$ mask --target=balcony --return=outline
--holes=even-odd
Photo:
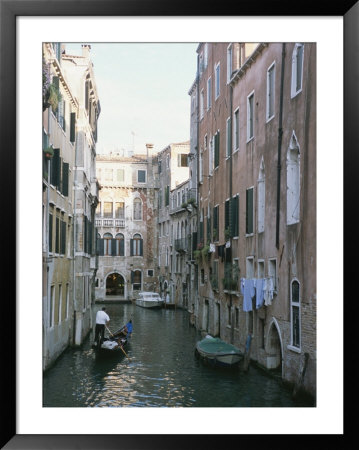
[[[99,228],[115,228],[113,227],[121,228],[125,228],[125,219],[108,218],[100,217],[96,217],[95,222],[95,226]]]
[[[184,253],[187,252],[188,248],[188,242],[187,238],[182,238],[180,239],[176,239],[175,242],[175,250],[180,253]]]

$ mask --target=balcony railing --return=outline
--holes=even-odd
[[[125,219],[105,218],[96,218],[95,221],[96,227],[100,228],[102,227],[106,227],[110,228],[114,227],[125,228]]]
[[[175,250],[178,252],[187,252],[188,248],[188,242],[187,238],[182,238],[180,239],[176,239],[175,242]]]

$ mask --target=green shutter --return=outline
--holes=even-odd
[[[65,254],[66,246],[66,222],[62,221],[61,222],[60,240],[61,244],[60,245],[61,249],[60,253],[64,255]]]
[[[51,214],[49,214],[49,228],[48,232],[49,240],[49,252],[52,252],[53,250],[53,215]]]
[[[74,112],[70,114],[70,142],[73,143],[75,142],[75,135],[76,117],[76,113]]]
[[[140,239],[140,256],[143,256],[143,239]]]
[[[111,239],[111,256],[117,256],[117,239]]]
[[[133,256],[133,239],[130,239],[130,256]]]
[[[68,187],[69,179],[69,164],[64,162],[63,161],[62,167],[63,165],[62,176],[62,193],[66,198],[68,195],[68,191],[69,191]]]
[[[59,177],[60,169],[59,171],[60,159],[60,151],[59,147],[54,149],[54,154],[51,160],[51,164],[50,175],[51,173],[50,179],[50,183],[54,186],[58,186],[59,182]]]
[[[226,201],[225,204],[225,229],[229,229],[230,220],[229,215],[230,214],[229,209],[229,201]]]
[[[124,240],[122,237],[119,241],[119,252],[120,256],[124,256]]]
[[[218,167],[219,163],[219,132],[215,134],[214,147],[215,147],[214,152],[214,167]]]

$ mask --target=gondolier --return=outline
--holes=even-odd
[[[96,319],[95,334],[94,344],[97,345],[99,337],[100,337],[100,345],[102,344],[104,337],[105,326],[110,320],[109,315],[105,312],[106,310],[105,306],[104,308],[103,306],[102,310],[98,311],[96,315]]]

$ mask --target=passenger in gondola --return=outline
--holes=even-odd
[[[132,332],[133,327],[132,325],[132,321],[131,318],[124,327],[121,332],[121,335],[125,336],[125,337],[131,334]]]

